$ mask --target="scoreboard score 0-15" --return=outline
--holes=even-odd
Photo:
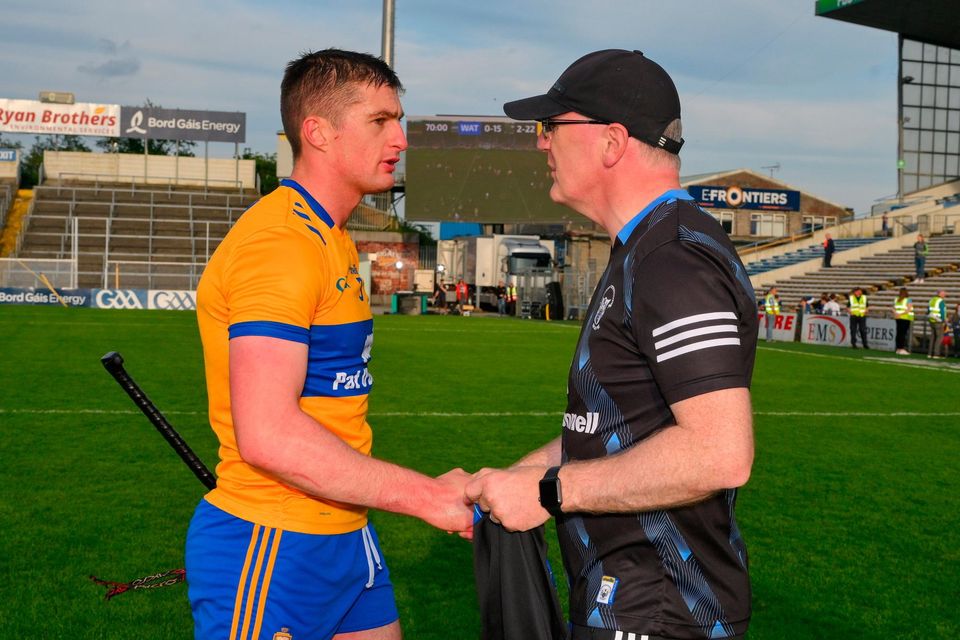
[[[448,118],[440,116],[433,118],[411,118],[407,125],[407,135],[410,148],[486,148],[528,150],[536,151],[537,135],[537,124],[532,122],[519,122],[500,117],[465,118],[461,119],[455,116]]]
[[[409,220],[496,223],[566,222],[581,219],[574,211],[550,201],[549,192],[552,182],[545,154],[537,149],[537,123],[519,122],[503,117],[449,116],[414,117],[407,120],[407,136],[409,147],[406,153],[405,215]]]

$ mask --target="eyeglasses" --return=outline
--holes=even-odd
[[[599,120],[560,119],[545,119],[537,122],[537,134],[547,139],[549,139],[556,127],[561,125],[576,124],[609,125],[610,122]]]

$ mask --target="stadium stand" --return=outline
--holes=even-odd
[[[194,289],[207,261],[233,223],[260,196],[255,191],[198,187],[116,184],[49,181],[34,189],[34,201],[13,255],[36,260],[77,259],[77,286],[84,288]],[[362,202],[355,211],[349,227],[354,230],[382,230],[397,227],[396,217]]]
[[[775,269],[815,259],[822,259],[824,252],[823,245],[815,244],[798,250],[790,251],[768,258],[763,258],[746,265],[748,275],[753,276]],[[881,237],[867,237],[863,238],[844,238],[835,240],[836,252],[841,252],[875,242],[882,239]]]
[[[65,259],[77,255],[78,287],[121,286],[125,288],[194,288],[203,266],[231,225],[258,196],[255,192],[239,193],[205,189],[120,185],[91,187],[47,184],[35,188],[33,205],[17,253],[20,258],[43,259]]]
[[[918,308],[925,307],[926,301],[938,289],[945,288],[960,297],[960,234],[945,234],[927,238],[930,249],[926,264],[927,277],[923,283],[913,283],[914,273],[914,257],[912,244],[827,269],[819,268],[813,271],[786,279],[767,283],[754,288],[759,300],[770,286],[778,287],[782,308],[786,311],[793,311],[804,296],[819,297],[821,293],[837,293],[843,301],[854,286],[862,286],[870,296],[871,315],[891,315],[892,303],[900,286],[907,286]]]

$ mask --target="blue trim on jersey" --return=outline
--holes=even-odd
[[[248,321],[233,324],[229,326],[229,339],[244,336],[260,336],[276,338],[310,345],[310,331],[305,328],[290,324],[272,321]]]
[[[320,238],[324,245],[326,245],[326,242],[322,234],[319,230],[312,226],[308,224],[306,225],[305,225],[308,229],[309,230],[314,233]]]
[[[284,178],[279,184],[296,190],[306,201],[316,216],[331,228],[335,226],[334,221],[318,201],[301,185],[297,182],[288,178]]]
[[[617,237],[623,245],[625,244],[635,228],[640,224],[647,215],[661,204],[670,200],[686,200],[693,201],[694,199],[685,189],[676,189],[668,191],[650,203],[632,219],[617,233]]]
[[[367,368],[373,337],[373,319],[337,325],[315,325],[310,328],[307,374],[301,397],[343,397],[365,395],[372,389],[373,379]]]

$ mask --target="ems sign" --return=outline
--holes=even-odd
[[[779,211],[800,211],[800,191],[743,188],[736,186],[720,186],[692,185],[686,189],[701,207]]]

